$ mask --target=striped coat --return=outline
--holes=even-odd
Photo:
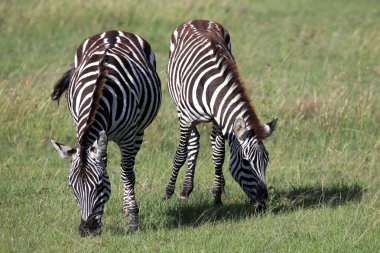
[[[199,134],[195,126],[200,122],[213,122],[213,128],[211,139],[215,169],[215,180],[213,190],[215,203],[220,204],[224,185],[224,180],[222,169],[225,153],[225,140],[228,141],[231,153],[230,164],[230,171],[233,177],[240,185],[251,201],[255,203],[262,202],[268,197],[265,178],[265,170],[270,157],[262,141],[273,132],[276,124],[276,119],[270,123],[262,125],[246,93],[244,85],[239,76],[236,64],[231,49],[230,36],[227,30],[218,23],[206,20],[195,20],[184,23],[176,28],[171,37],[167,75],[168,88],[177,108],[180,127],[180,142],[176,152],[173,164],[172,174],[166,189],[166,197],[170,198],[174,192],[175,184],[179,170],[187,158],[188,167],[180,198],[188,198],[193,188],[193,181],[197,156],[199,148]]]
[[[76,126],[78,143],[75,149],[69,147],[53,141],[53,145],[62,157],[70,159],[72,163],[69,180],[81,209],[81,220],[80,231],[82,235],[100,232],[104,204],[108,200],[111,190],[106,169],[107,162],[106,149],[108,140],[114,141],[119,145],[121,153],[121,174],[124,185],[124,209],[130,220],[130,229],[135,230],[138,226],[138,208],[135,198],[134,190],[135,178],[133,170],[135,159],[143,140],[144,129],[152,122],[158,111],[161,101],[160,81],[156,71],[155,56],[149,44],[139,36],[130,33],[118,31],[108,31],[88,38],[82,42],[77,50],[72,68],[63,75],[54,88],[52,98],[57,101],[67,89],[67,103]]]

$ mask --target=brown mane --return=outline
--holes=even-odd
[[[84,181],[86,173],[85,171],[85,167],[87,160],[87,156],[86,152],[89,147],[92,143],[88,143],[88,138],[91,127],[95,120],[96,113],[99,107],[99,103],[103,92],[103,88],[108,76],[108,69],[106,68],[106,64],[108,60],[106,55],[107,51],[106,51],[104,56],[102,60],[100,61],[99,66],[99,74],[95,83],[95,89],[93,95],[92,101],[88,118],[86,123],[86,127],[84,129],[79,141],[80,152],[79,153],[79,162],[80,160],[79,169],[79,174]]]
[[[266,138],[267,134],[260,121],[256,113],[253,105],[250,98],[247,94],[246,90],[244,86],[244,83],[240,77],[237,66],[236,62],[233,58],[232,53],[230,52],[225,44],[224,40],[220,37],[209,32],[205,33],[205,37],[211,42],[212,47],[215,51],[215,55],[222,57],[222,62],[225,67],[227,72],[231,74],[232,78],[231,81],[237,85],[237,93],[241,94],[241,99],[246,105],[249,115],[248,121],[248,125],[255,133],[257,138],[262,140]]]

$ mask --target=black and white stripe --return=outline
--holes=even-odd
[[[77,50],[73,66],[57,83],[52,94],[53,99],[58,100],[65,90],[67,90],[67,100],[69,109],[76,125],[78,145],[75,150],[53,141],[54,146],[62,157],[72,160],[72,165],[69,180],[81,209],[81,233],[86,234],[99,230],[104,206],[109,197],[111,189],[106,170],[106,149],[108,140],[114,141],[119,145],[121,152],[121,175],[124,185],[124,209],[130,220],[130,229],[136,229],[139,223],[138,218],[139,209],[136,202],[134,193],[135,177],[133,169],[136,155],[143,141],[144,130],[154,119],[158,111],[161,101],[161,94],[160,81],[156,71],[155,56],[149,44],[139,36],[130,33],[118,31],[109,31],[90,37],[83,41]]]
[[[166,189],[166,197],[169,198],[173,195],[179,170],[187,158],[188,162],[188,167],[180,198],[187,198],[192,191],[196,160],[199,148],[199,134],[196,128],[198,122],[213,122],[213,128],[211,139],[213,159],[215,167],[215,180],[212,192],[216,203],[221,203],[221,196],[224,186],[224,179],[222,170],[225,154],[225,140],[227,140],[231,151],[230,166],[230,172],[253,203],[267,199],[267,192],[265,178],[265,172],[269,157],[262,140],[271,134],[276,124],[276,119],[267,125],[261,125],[252,105],[247,97],[242,83],[239,78],[234,58],[231,51],[230,37],[228,31],[218,23],[205,20],[197,20],[183,23],[173,32],[170,45],[169,60],[167,71],[167,80],[170,94],[176,104],[180,126],[180,142],[174,158],[172,174]]]

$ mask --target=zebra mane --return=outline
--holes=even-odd
[[[216,56],[221,58],[223,66],[225,66],[227,73],[231,73],[231,81],[237,85],[237,94],[240,94],[241,98],[240,97],[241,101],[245,103],[249,114],[247,125],[253,130],[257,138],[262,140],[266,138],[267,134],[258,117],[255,110],[250,98],[247,93],[244,82],[240,77],[236,62],[233,57],[231,52],[227,48],[224,41],[218,36],[216,36],[208,32],[206,36],[211,43],[212,48],[214,49]]]
[[[51,95],[51,99],[53,100],[57,100],[59,105],[59,100],[62,95],[67,89],[70,83],[72,75],[74,69],[74,65],[71,65],[71,68],[65,72],[62,76],[56,83],[54,86],[53,91]]]
[[[99,103],[103,92],[103,88],[108,76],[108,70],[106,64],[108,60],[107,55],[107,49],[104,56],[101,60],[99,64],[99,74],[95,83],[95,88],[93,94],[89,115],[87,119],[86,125],[80,138],[79,143],[80,150],[79,153],[79,176],[84,180],[86,175],[86,171],[85,167],[87,162],[87,154],[86,152],[89,147],[90,143],[88,141],[89,134],[91,127],[95,120],[96,113],[99,107]]]

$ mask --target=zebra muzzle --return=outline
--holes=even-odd
[[[264,202],[269,198],[268,191],[266,187],[260,186],[262,187],[258,187],[257,194],[257,198],[259,202]]]
[[[79,232],[82,237],[88,236],[91,235],[95,235],[93,236],[100,235],[101,233],[101,226],[102,228],[101,222],[96,219],[94,215],[93,214],[90,218],[85,221],[82,218],[79,227]]]
[[[259,184],[257,190],[257,199],[254,203],[255,209],[257,212],[265,212],[266,208],[267,208],[266,203],[269,197],[267,188],[265,185]]]

